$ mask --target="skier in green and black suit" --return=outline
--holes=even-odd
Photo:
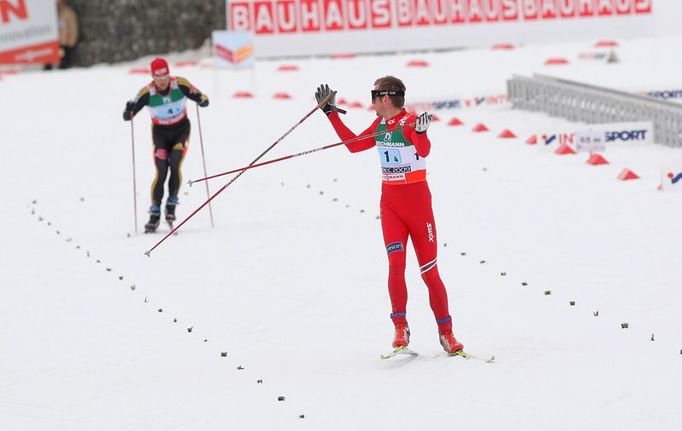
[[[152,132],[156,173],[151,189],[151,205],[149,209],[150,218],[145,227],[145,233],[155,232],[159,224],[160,216],[160,209],[164,193],[164,185],[169,167],[170,171],[168,197],[166,201],[165,214],[166,221],[172,225],[176,218],[175,207],[179,203],[178,194],[182,179],[181,165],[189,144],[190,125],[185,106],[187,98],[194,100],[201,108],[209,105],[209,98],[184,78],[170,76],[168,64],[164,58],[156,58],[151,63],[152,81],[140,90],[135,98],[127,102],[123,117],[124,121],[130,121],[144,106],[148,106],[153,123]]]

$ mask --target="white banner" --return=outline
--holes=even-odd
[[[568,39],[612,38],[645,36],[654,34],[654,0],[226,0],[227,26],[230,31],[246,31],[254,33],[257,57],[413,50],[489,45],[499,42],[523,43],[562,42]]]
[[[58,27],[57,9],[55,0],[0,0],[0,64],[25,63],[51,63],[59,61]]]
[[[653,124],[649,121],[631,122],[598,124],[593,124],[589,126],[589,132],[584,130],[580,131],[554,131],[535,134],[539,148],[554,145],[568,145],[574,147],[579,145],[579,138],[587,133],[597,136],[603,137],[603,146],[619,143],[624,143],[629,145],[636,144],[654,144],[654,137]],[[602,150],[593,150],[596,151],[604,151]]]

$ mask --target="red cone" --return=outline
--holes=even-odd
[[[477,123],[472,130],[474,132],[485,132],[489,131],[489,130],[484,124],[480,123]]]
[[[515,138],[517,137],[512,131],[508,129],[504,129],[498,136],[498,138]]]
[[[530,145],[536,145],[537,143],[537,136],[535,135],[533,135],[531,136],[524,142]]]
[[[547,65],[564,65],[569,64],[568,60],[564,58],[550,58],[546,60],[544,64]]]
[[[459,126],[464,124],[457,118],[457,117],[453,117],[448,123],[449,126]]]
[[[355,58],[355,54],[349,53],[338,53],[340,54],[335,54],[331,55],[330,59],[350,59]]]
[[[284,65],[280,65],[277,69],[277,71],[281,72],[285,72],[298,71],[299,69],[299,67],[297,65],[285,64]]]
[[[509,43],[496,43],[498,44],[494,44],[491,48],[493,50],[511,50],[515,49],[515,46],[513,44]]]
[[[592,153],[586,162],[587,163],[593,165],[602,165],[610,163],[604,158],[604,157],[597,153]]]
[[[175,67],[181,67],[196,66],[198,65],[198,61],[190,60],[186,60],[188,61],[179,61],[174,64]]]
[[[618,42],[610,40],[605,40],[597,42],[594,46],[596,47],[603,48],[609,47],[608,48],[618,47],[619,46]]]
[[[291,99],[292,97],[291,95],[285,92],[277,92],[279,93],[275,93],[273,96],[274,99],[279,99],[283,100],[287,99]]]
[[[254,97],[253,94],[247,91],[238,91],[234,93],[233,97],[236,98],[252,98]]]
[[[429,63],[427,61],[419,59],[414,59],[416,60],[412,60],[407,63],[407,67],[429,67]]]
[[[617,178],[618,179],[622,181],[630,180],[639,179],[640,177],[628,168],[624,168],[620,173]]]
[[[555,154],[559,155],[563,155],[576,154],[576,151],[568,145],[566,144],[562,144],[555,150]]]

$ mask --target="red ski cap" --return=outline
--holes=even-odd
[[[168,64],[166,60],[162,58],[155,58],[151,63],[150,67],[151,69],[151,73],[154,78],[164,77],[169,75],[169,68]]]

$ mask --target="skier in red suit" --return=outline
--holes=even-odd
[[[404,108],[405,86],[401,80],[391,75],[376,80],[371,95],[377,118],[359,137],[384,132],[347,144],[347,148],[354,153],[377,147],[382,171],[382,189],[380,205],[382,230],[389,263],[388,287],[392,308],[391,318],[395,327],[395,335],[392,345],[395,350],[405,349],[409,345],[410,332],[406,316],[407,292],[405,277],[407,238],[411,238],[419,264],[422,278],[428,288],[431,307],[437,323],[440,343],[447,353],[453,354],[463,349],[463,345],[453,335],[451,317],[449,313],[447,292],[438,272],[436,227],[433,215],[430,190],[426,181],[426,171],[425,158],[429,155],[431,145],[426,133],[432,117],[426,112],[418,116],[408,113]],[[326,84],[318,87],[315,95],[318,102],[331,93],[331,99],[321,108],[342,140],[356,139],[356,135],[346,127],[339,116],[332,90]]]

